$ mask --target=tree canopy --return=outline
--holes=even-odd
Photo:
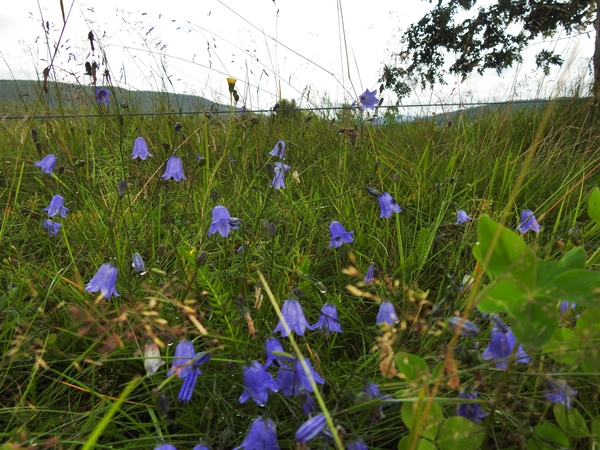
[[[523,52],[534,39],[551,37],[562,30],[567,37],[597,29],[599,23],[597,15],[600,0],[592,1],[576,0],[566,1],[544,0],[500,0],[488,6],[476,7],[476,0],[439,0],[432,10],[416,23],[410,26],[403,35],[402,39],[406,49],[395,54],[394,62],[384,66],[380,80],[382,88],[394,91],[400,100],[411,91],[409,80],[415,80],[423,87],[443,82],[446,59],[451,54],[453,62],[448,69],[451,74],[459,74],[463,80],[475,70],[481,74],[487,69],[493,69],[499,72],[521,61]],[[536,66],[548,74],[552,65],[561,65],[564,61],[563,56],[545,48],[536,55]],[[596,32],[596,49],[594,57],[594,93],[598,93],[600,74],[600,65],[598,61],[598,36]],[[460,22],[455,21],[455,17],[464,11],[471,13],[470,17]]]

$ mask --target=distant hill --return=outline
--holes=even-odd
[[[37,115],[44,114],[48,112],[81,113],[83,108],[91,108],[87,113],[95,113],[96,101],[94,87],[62,83],[49,82],[48,93],[43,92],[41,81],[21,80],[0,80],[0,117],[8,115],[21,115],[25,113],[32,113],[37,102],[42,91],[41,103],[37,111]],[[155,112],[193,112],[214,110],[223,111],[229,110],[229,106],[218,104],[206,98],[192,95],[147,91],[135,91],[114,87],[111,91],[111,105],[116,101],[121,108],[125,107],[134,112],[150,113]]]
[[[462,120],[470,121],[500,111],[504,113],[529,112],[548,107],[550,101],[546,99],[534,99],[532,100],[516,100],[504,102],[493,102],[479,106],[473,106],[466,108],[435,114],[432,118],[438,125],[442,126]],[[555,101],[561,103],[589,102],[593,100],[591,97],[581,97],[579,98],[559,98]]]

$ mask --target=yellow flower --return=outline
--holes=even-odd
[[[229,92],[232,93],[233,93],[236,81],[236,79],[235,78],[227,77],[226,80],[228,84]]]

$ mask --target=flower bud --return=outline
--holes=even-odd
[[[158,397],[157,402],[157,408],[160,413],[165,418],[168,414],[170,406],[170,401],[168,397],[164,394],[163,394]]]
[[[122,198],[124,195],[126,191],[127,185],[125,181],[126,180],[120,180],[118,183],[117,190],[119,198]]]
[[[143,276],[146,272],[146,270],[143,259],[139,253],[135,252],[133,255],[132,260],[132,266],[137,273]]]
[[[262,224],[262,231],[265,238],[274,237],[276,234],[276,225],[273,223],[269,221],[265,220]]]
[[[575,226],[569,230],[568,234],[569,238],[573,243],[574,245],[578,245],[580,244],[581,234],[579,227]]]
[[[196,266],[199,267],[203,266],[206,263],[207,259],[207,255],[206,251],[202,251],[196,258],[195,263],[196,261]]]

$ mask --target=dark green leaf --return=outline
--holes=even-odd
[[[600,416],[598,416],[593,419],[592,424],[592,433],[597,443],[600,441]]]
[[[436,445],[432,442],[426,439],[418,439],[416,447],[412,447],[416,450],[435,450],[437,449]],[[411,442],[409,436],[405,436],[398,442],[398,450],[407,450],[411,449]]]
[[[430,406],[426,418],[423,415],[427,406],[428,399],[424,398],[421,404],[414,402],[403,402],[401,409],[401,417],[406,427],[411,430],[412,430],[415,425],[421,427],[420,436],[434,440],[437,435],[439,427],[443,420],[443,411],[440,405],[436,403],[432,403]]]
[[[600,305],[600,272],[585,270],[569,270],[557,276],[552,282],[544,291],[544,295],[555,298],[558,301],[565,301],[574,302],[581,306],[594,307]]]
[[[582,246],[576,246],[566,253],[560,261],[537,261],[537,272],[536,285],[538,289],[542,290],[544,286],[546,286],[552,282],[554,278],[566,271],[579,269],[583,271],[586,267],[586,253]]]
[[[555,361],[566,364],[574,364],[577,360],[579,345],[576,333],[572,330],[567,328],[557,328],[552,339],[543,348],[544,353],[548,353]]]
[[[477,304],[477,308],[486,313],[504,312],[508,312],[512,310],[516,310],[518,306],[524,303],[526,298],[521,288],[508,280],[500,280],[485,288],[481,294],[482,300]]]
[[[549,341],[553,336],[558,325],[558,315],[553,304],[538,298],[533,301],[529,300],[524,303],[518,308],[510,311],[511,315],[516,319],[511,325],[513,331],[518,342],[528,346],[539,348]]]
[[[565,448],[569,448],[569,439],[556,425],[550,422],[545,422],[542,424],[534,426],[534,433],[531,438],[527,442],[527,450],[555,450],[559,447]]]
[[[575,438],[585,438],[591,435],[590,433],[584,419],[579,412],[574,408],[568,409],[560,403],[556,403],[553,408],[554,416],[561,429],[569,436]]]
[[[588,204],[588,213],[589,217],[597,223],[600,224],[600,190],[597,186],[592,192]]]
[[[483,441],[485,434],[485,430],[483,426],[475,424],[466,418],[458,416],[447,418],[440,427],[436,442],[441,450],[475,450],[479,449]]]
[[[535,284],[536,257],[520,236],[492,220],[489,216],[485,215],[478,220],[478,241],[473,248],[473,253],[478,262],[483,265],[491,250],[491,256],[486,268],[487,272],[495,277],[501,276],[519,286],[526,291],[533,291]]]
[[[429,380],[429,371],[426,362],[420,357],[407,353],[400,352],[395,355],[396,363],[404,378],[409,382],[421,382]]]

